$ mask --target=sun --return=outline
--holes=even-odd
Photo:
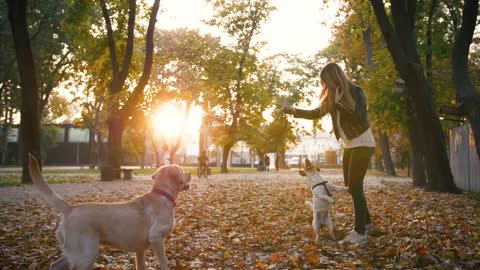
[[[184,134],[193,133],[198,132],[201,122],[202,110],[197,107],[192,107],[188,115],[185,110],[181,105],[171,103],[167,103],[162,106],[152,115],[151,120],[151,125],[154,130],[155,134],[159,136],[166,137],[175,137],[179,136],[183,129]]]

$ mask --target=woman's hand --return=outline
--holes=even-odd
[[[288,114],[294,114],[296,113],[296,109],[292,107],[288,106],[283,106],[282,109],[283,113]]]

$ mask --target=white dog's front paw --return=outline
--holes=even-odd
[[[334,204],[335,202],[335,201],[332,197],[328,197],[328,199],[327,199],[329,203]]]

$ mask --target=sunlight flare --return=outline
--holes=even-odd
[[[167,137],[175,137],[180,135],[182,131],[182,128],[184,128],[183,132],[191,134],[197,132],[201,123],[201,109],[194,107],[191,109],[189,114],[187,115],[184,108],[182,108],[175,104],[167,103],[159,108],[151,117],[151,125],[156,136]]]

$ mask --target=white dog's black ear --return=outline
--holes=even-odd
[[[302,176],[306,176],[306,175],[305,171],[301,170],[300,169],[299,174]]]

